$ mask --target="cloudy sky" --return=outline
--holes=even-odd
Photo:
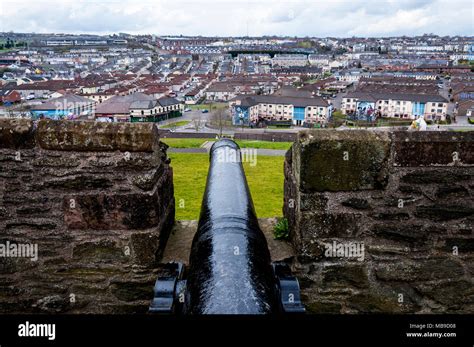
[[[433,33],[441,35],[474,35],[474,0],[287,0],[283,1],[275,0],[142,0],[60,0],[54,1],[32,0],[0,0],[0,31],[30,32],[85,33],[106,34],[120,32],[135,34],[227,36],[240,36],[249,34],[251,36],[272,35],[313,36],[326,37],[415,35],[426,33]]]

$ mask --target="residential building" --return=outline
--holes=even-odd
[[[117,95],[105,101],[98,105],[95,113],[97,120],[103,121],[126,122],[154,121],[154,122],[169,118],[180,116],[184,109],[184,104],[173,98],[165,97],[157,99],[150,95],[142,93],[135,93],[123,96]]]
[[[181,116],[184,109],[184,104],[173,98],[167,97],[163,97],[156,100],[142,101],[135,101],[130,104],[130,122],[154,122],[161,121],[167,119]]]
[[[445,120],[448,108],[448,100],[439,95],[398,93],[370,92],[363,92],[357,91],[347,94],[343,99],[341,105],[341,109],[343,113],[351,117],[355,117],[359,119],[373,120],[377,117],[393,117],[407,119],[413,119],[418,115],[422,115],[428,120]]]
[[[325,124],[331,116],[332,106],[326,101],[320,97],[309,96],[311,92],[294,93],[285,90],[283,93],[275,93],[271,95],[239,96],[229,102],[233,125],[238,125],[242,124],[249,125],[256,125],[262,122],[288,122],[294,125],[300,126],[305,125],[310,126],[316,124]]]
[[[300,66],[304,66],[308,65],[308,58],[306,55],[302,54],[276,54],[272,59],[272,66],[289,67]]]
[[[94,101],[84,97],[72,94],[67,94],[57,98],[50,99],[43,103],[32,106],[31,111],[32,116],[37,119],[39,118],[62,119],[75,119],[83,117],[88,117],[93,115],[95,107],[95,103]]]

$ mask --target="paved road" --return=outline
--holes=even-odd
[[[199,123],[203,125],[209,120],[210,113],[203,113],[199,110],[194,110],[187,112],[183,112],[182,116],[177,118],[173,118],[157,123],[158,127],[168,124],[183,121],[189,121],[191,122],[187,125],[175,128],[175,131],[182,131],[188,128],[195,132],[195,126],[194,121],[199,121]]]
[[[470,124],[468,121],[468,117],[466,116],[456,116],[456,123],[454,123],[454,125],[459,126],[469,126],[474,128],[474,125]]]

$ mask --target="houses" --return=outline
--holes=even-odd
[[[198,87],[195,88],[187,92],[184,96],[185,104],[196,104],[203,96],[203,89]]]
[[[356,91],[347,94],[343,99],[341,105],[341,109],[343,113],[353,118],[371,121],[378,117],[391,117],[407,119],[413,119],[418,115],[422,115],[428,120],[445,120],[448,108],[448,100],[439,95],[377,92],[370,92]]]
[[[227,82],[215,82],[206,90],[205,94],[207,100],[218,101],[227,101],[233,98],[241,92],[241,87],[231,83]]]
[[[32,83],[27,83],[15,86],[14,90],[20,93],[22,99],[26,99],[49,98],[55,91],[62,90],[69,90],[71,91],[77,88],[78,84],[74,81],[68,80],[50,80],[46,81]]]
[[[429,72],[433,72],[439,74],[466,74],[470,72],[472,68],[468,65],[453,65],[445,64],[447,65],[437,64],[424,64],[414,68],[415,71]]]
[[[311,65],[315,65],[320,67],[324,66],[329,65],[330,60],[331,60],[329,55],[320,55],[312,54],[308,56],[308,61]]]
[[[400,77],[396,75],[388,74],[382,74],[384,75],[373,76],[369,78],[363,77],[360,79],[357,87],[357,91],[371,92],[375,91],[380,92],[401,93],[416,94],[420,93],[425,94],[438,94],[438,85],[436,81],[432,80],[417,79],[416,77]]]
[[[181,116],[184,109],[184,104],[173,98],[167,97],[163,97],[156,100],[140,101],[135,101],[130,104],[130,122],[145,122],[150,121],[155,122],[167,119]]]
[[[465,100],[474,100],[474,82],[460,82],[462,83],[458,83],[452,84],[452,93],[454,101],[458,101],[457,102]]]
[[[4,104],[5,105],[9,105],[21,101],[21,94],[14,90],[4,89],[0,89],[0,103]]]
[[[325,124],[331,116],[332,107],[328,102],[321,98],[311,96],[311,93],[300,92],[295,90],[286,90],[270,95],[238,96],[229,102],[233,125],[257,125],[262,122],[266,123],[279,122],[286,122],[291,124],[300,126],[304,125],[309,126],[317,124]]]
[[[246,77],[239,76],[232,78],[228,78],[224,81],[214,81],[205,91],[206,100],[217,101],[228,101],[238,95],[244,95],[269,94],[275,90],[278,82],[274,77],[261,75],[261,76],[256,75],[251,77],[245,76]]]
[[[173,98],[163,97],[157,99],[150,95],[142,93],[136,93],[123,96],[117,95],[98,105],[95,114],[97,120],[102,121],[127,122],[150,121],[156,122],[168,118],[180,116],[184,109],[184,104]]]
[[[79,94],[82,96],[93,100],[97,103],[101,103],[117,95],[128,95],[133,93],[136,92],[136,88],[129,86],[123,86],[121,87],[111,88],[104,91],[94,92],[96,93],[85,94],[87,93]]]
[[[91,35],[74,35],[76,36],[68,35],[55,35],[42,40],[42,44],[49,47],[60,46],[96,46],[119,45],[125,45],[128,41],[124,39]]]
[[[67,94],[61,97],[50,99],[42,104],[32,105],[31,111],[33,118],[37,119],[39,118],[62,119],[66,118],[69,119],[76,119],[82,117],[93,116],[95,105],[95,101],[73,94]]]
[[[454,113],[457,116],[466,116],[474,120],[474,100],[466,100],[458,102],[457,102],[455,106]]]
[[[322,76],[323,70],[323,69],[316,66],[295,66],[285,67],[277,66],[271,68],[271,73],[274,74],[281,76],[282,75],[295,75],[299,77],[302,75],[306,75],[315,78],[313,77],[318,77]]]
[[[334,75],[337,80],[339,81],[350,82],[350,83],[357,82],[359,81],[362,75],[361,71],[357,69],[349,69],[341,71],[340,71]]]
[[[81,93],[86,94],[93,94],[113,88],[118,86],[118,81],[114,78],[107,74],[103,75],[95,74],[90,74],[84,78],[76,80],[80,88]]]
[[[466,110],[466,116],[471,119],[474,119],[474,105],[470,107]]]
[[[309,64],[307,55],[301,54],[276,54],[272,59],[272,66],[287,67],[301,66],[301,67],[305,66]]]

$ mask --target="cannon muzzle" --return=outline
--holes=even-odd
[[[265,236],[259,226],[241,160],[240,147],[233,141],[226,138],[215,143],[210,150],[210,164],[206,187],[202,203],[198,229],[193,239],[186,280],[183,264],[170,264],[171,276],[158,278],[155,287],[155,296],[150,307],[150,312],[172,312],[190,314],[267,314],[283,312],[305,312],[301,304],[298,281],[291,275],[287,266],[283,264],[272,264]]]

